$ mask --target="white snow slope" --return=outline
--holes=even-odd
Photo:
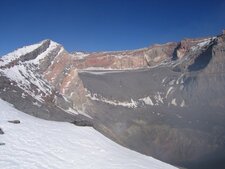
[[[5,143],[5,145],[0,145],[0,168],[3,169],[175,169],[175,167],[150,157],[138,153],[125,148],[108,139],[92,128],[88,127],[81,127],[75,126],[69,123],[48,121],[36,118],[28,115],[15,109],[12,105],[0,99],[0,127],[6,133],[0,136],[0,143]],[[21,120],[20,124],[9,123],[8,120]]]

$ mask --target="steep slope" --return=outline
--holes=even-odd
[[[43,78],[43,73],[55,58],[59,57],[64,50],[62,46],[50,40],[46,40],[37,44],[24,47],[13,52],[7,55],[2,57],[0,63],[0,97],[5,100],[13,104],[17,108],[29,114],[42,118],[50,120],[65,121],[73,122],[77,120],[79,121],[82,119],[89,121],[86,117],[77,113],[73,108],[72,103],[63,96],[47,81]],[[89,122],[86,123],[89,125]]]
[[[0,139],[0,143],[6,143],[0,146],[0,168],[9,169],[15,168],[32,169],[45,169],[49,168],[60,169],[64,168],[73,169],[91,169],[95,168],[114,169],[174,169],[176,168],[152,158],[140,154],[122,147],[106,138],[92,128],[86,127],[76,127],[71,124],[46,121],[27,115],[17,110],[7,103],[0,99],[0,126],[5,133]],[[19,124],[13,124],[8,122],[8,120],[14,120],[18,119],[22,122]]]
[[[150,155],[167,162],[193,169],[203,169],[216,167],[222,169],[224,165],[225,156],[224,152],[225,148],[225,113],[224,109],[225,97],[225,71],[224,67],[225,63],[225,35],[220,35],[216,37],[199,39],[187,39],[178,44],[170,58],[161,64],[156,64],[151,68],[123,71],[91,70],[80,71],[79,75],[87,91],[87,97],[91,100],[91,104],[87,110],[94,120],[95,127],[109,137],[121,144],[145,154]]]

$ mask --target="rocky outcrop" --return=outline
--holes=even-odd
[[[15,124],[20,124],[20,120],[11,120],[7,122]]]
[[[0,127],[0,133],[1,135],[5,133],[3,131]]]
[[[63,50],[62,46],[54,42],[49,40],[45,40],[35,45],[33,45],[19,49],[11,53],[2,59],[0,73],[0,95],[1,99],[13,104],[16,108],[24,112],[34,116],[48,120],[65,121],[72,122],[77,120],[78,118],[82,123],[82,119],[85,123],[87,121],[87,117],[78,114],[73,108],[73,103],[69,100],[64,97],[57,88],[57,86],[54,86],[44,78],[44,73],[61,54]]]

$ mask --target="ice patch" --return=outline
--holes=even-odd
[[[150,105],[153,106],[154,104],[149,96],[147,97],[138,99],[141,101],[143,101],[146,105]]]
[[[174,99],[176,98],[172,99],[171,104],[175,106],[177,106],[176,99]]]

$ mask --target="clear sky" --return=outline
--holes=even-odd
[[[51,39],[61,44],[69,51],[98,51],[115,50],[134,49],[148,46],[157,43],[164,43],[170,41],[178,41],[184,38],[190,37],[198,37],[216,35],[222,32],[222,29],[225,29],[225,0],[131,0],[0,0],[0,56],[22,46],[35,43],[45,39]]]

